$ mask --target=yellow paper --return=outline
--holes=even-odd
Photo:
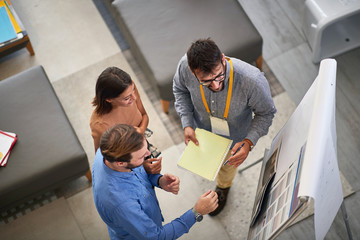
[[[201,129],[197,128],[195,131],[196,137],[199,141],[199,145],[197,147],[191,140],[188,144],[180,158],[178,162],[178,166],[179,166],[201,176],[209,180],[214,181],[216,176],[222,165],[227,155],[232,144],[232,140],[223,137],[208,131]]]

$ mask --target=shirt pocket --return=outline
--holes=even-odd
[[[232,101],[230,107],[228,117],[235,120],[235,119],[242,118],[242,116],[247,115],[252,113],[252,111],[247,101],[243,101],[237,100],[239,101]]]

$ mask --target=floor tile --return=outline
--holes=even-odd
[[[13,239],[20,240],[31,240],[35,239],[40,240],[46,240],[50,239],[59,240],[77,239],[79,240],[84,239],[81,230],[78,225],[73,216],[73,214],[64,198],[60,198],[44,206],[21,217],[10,223],[0,227],[0,239],[4,239],[9,240]]]
[[[278,56],[304,42],[305,40],[291,22],[291,21],[285,13],[278,4],[277,2],[270,0],[256,0],[250,1],[242,0],[238,0],[259,32],[263,39],[263,55],[264,59],[268,61],[277,56]],[[262,12],[266,12],[266,14],[262,14]]]
[[[67,0],[59,2],[35,0],[35,1],[18,0],[13,2],[14,7],[21,19],[28,33],[36,55],[30,58],[26,49],[21,49],[21,59],[15,58],[10,58],[6,61],[8,66],[15,66],[11,69],[8,69],[8,74],[13,74],[19,71],[19,66],[12,61],[30,62],[43,65],[49,77],[50,81],[55,81],[114,54],[120,49],[110,33],[92,1],[85,0],[73,1]]]
[[[99,215],[94,204],[92,188],[89,188],[71,197],[66,200],[73,214],[75,219],[79,226],[83,235],[86,240],[110,239],[109,236],[106,224],[102,220]]]
[[[267,62],[277,78],[296,105],[298,105],[305,94],[315,79],[318,73],[319,66],[312,63],[308,55],[312,53],[311,52],[307,44],[304,43],[274,58]]]

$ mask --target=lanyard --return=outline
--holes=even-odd
[[[227,119],[228,114],[230,105],[232,92],[233,78],[233,68],[232,61],[230,58],[226,58],[230,64],[231,68],[230,71],[229,80],[229,84],[227,97],[225,110],[224,113],[224,119]],[[204,86],[200,85],[200,89],[202,97],[202,100],[205,107],[208,113],[211,114],[207,103],[205,97],[203,87]]]

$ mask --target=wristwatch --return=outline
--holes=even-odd
[[[203,220],[203,215],[202,215],[199,213],[193,208],[191,209],[193,213],[195,216],[196,222],[199,222]]]

